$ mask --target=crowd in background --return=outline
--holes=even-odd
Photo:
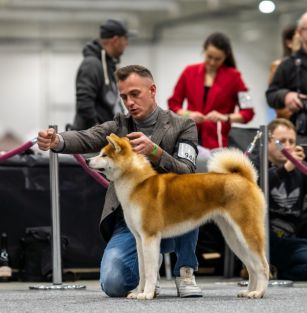
[[[307,13],[303,13],[296,26],[285,29],[282,35],[284,50],[282,58],[274,61],[268,74],[268,87],[266,94],[268,105],[276,110],[278,119],[269,124],[269,193],[271,262],[277,269],[277,277],[296,280],[307,280],[307,243],[304,201],[307,190],[307,179],[295,166],[276,149],[275,140],[279,140],[298,161],[303,162],[305,158],[304,150],[300,145],[306,143],[307,127]],[[198,138],[194,138],[193,133],[183,137],[183,130],[188,133],[189,124],[177,126],[177,120],[170,119],[178,129],[174,128],[186,141],[193,141],[187,151],[192,156],[199,150],[199,159],[205,161],[214,150],[228,146],[229,133],[233,123],[245,124],[252,120],[255,113],[254,105],[242,74],[237,67],[230,40],[224,33],[216,32],[209,35],[203,43],[204,62],[187,65],[174,85],[173,93],[168,100],[168,106],[170,110],[186,119],[194,121],[197,126]],[[149,152],[145,149],[138,152],[151,156],[153,164],[164,157],[163,150],[171,154],[175,146],[159,145],[151,140],[158,131],[155,127],[164,113],[151,101],[152,106],[145,112],[141,107],[129,107],[126,93],[117,90],[114,72],[128,43],[129,33],[127,28],[121,21],[109,20],[100,27],[100,38],[86,45],[83,52],[84,58],[79,68],[76,80],[76,116],[72,125],[68,125],[68,129],[85,130],[105,122],[106,128],[99,128],[103,136],[105,130],[114,128],[132,133],[130,140],[142,142],[153,147]],[[179,281],[177,286],[183,296],[191,292],[193,296],[200,296],[201,292],[195,282],[193,273],[197,268],[197,262],[191,256],[176,267],[176,277],[190,277],[188,289]],[[70,137],[64,133],[62,137],[52,137],[52,144],[47,147],[60,152],[75,150],[64,144],[69,142]],[[102,289],[106,291],[110,287],[109,295],[124,295],[131,286],[136,286],[137,276],[125,289],[114,291],[112,285],[107,281],[110,277],[101,276]],[[170,157],[168,170],[174,169],[179,172],[194,172],[196,164],[185,164],[183,169]],[[127,228],[124,224],[123,216],[117,213],[116,237],[120,232],[127,238]],[[125,106],[135,121],[131,126],[128,121],[123,119],[123,107],[120,97],[124,100]],[[182,244],[192,241],[193,245],[188,248],[195,250],[195,232],[183,239]],[[147,79],[152,80],[151,73],[142,74],[142,69],[137,70],[143,80],[137,84],[146,84]],[[153,102],[156,90],[148,85],[146,91]],[[101,266],[105,269],[111,262],[105,255]],[[137,90],[128,97],[138,97]],[[49,138],[50,133],[43,133],[42,138]],[[137,255],[134,244],[133,259]],[[119,78],[119,84],[126,80]],[[112,236],[111,246],[115,244]],[[178,244],[175,250],[181,250]],[[71,136],[78,142],[78,137]],[[120,90],[125,90],[126,85]]]

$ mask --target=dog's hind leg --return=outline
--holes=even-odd
[[[144,262],[145,282],[144,292],[138,294],[137,299],[153,299],[155,295],[155,288],[157,281],[157,275],[159,268],[159,260],[160,250],[161,234],[153,236],[147,237],[148,236],[142,238],[142,249],[144,258]]]
[[[256,242],[255,245],[262,245],[257,249],[261,251],[260,255],[255,250],[251,249],[248,241],[247,236],[235,222],[229,218],[219,216],[214,219],[220,228],[222,232],[227,243],[232,250],[239,258],[245,265],[249,273],[249,281],[248,290],[243,291],[238,294],[239,297],[258,298],[262,298],[266,290],[268,282],[268,265],[266,260],[264,256],[264,245],[260,242]],[[257,234],[254,234],[256,239],[258,238]]]
[[[262,298],[266,291],[268,285],[269,275],[269,266],[265,254],[265,248],[264,229],[259,225],[254,225],[252,234],[243,234],[249,230],[242,229],[241,232],[244,237],[245,237],[247,250],[247,257],[244,262],[249,274],[249,283],[250,285],[247,293],[242,292],[237,296],[252,298]]]
[[[254,225],[253,230],[253,236],[249,236],[249,242],[248,246],[254,249],[249,249],[250,253],[245,263],[249,274],[251,286],[248,293],[239,295],[240,296],[251,298],[259,298],[263,297],[268,285],[269,275],[269,266],[265,254],[265,242],[264,235],[260,235],[264,232],[260,225]],[[244,231],[241,232],[244,234]]]
[[[249,292],[240,294],[237,296],[252,298],[262,298],[264,295],[267,288],[269,276],[269,267],[266,259],[264,256],[264,252],[262,256],[256,253],[250,257],[249,260],[250,263],[246,262],[245,264],[247,268],[250,277],[249,281],[251,284],[252,288],[249,288]]]

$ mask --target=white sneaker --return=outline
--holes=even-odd
[[[193,269],[188,267],[183,267],[181,268],[180,269],[180,277],[176,277],[175,280],[176,285],[177,289],[177,295],[182,298],[191,297],[203,297],[201,289],[197,286],[195,279],[195,277],[193,274]]]

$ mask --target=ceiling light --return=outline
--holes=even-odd
[[[275,3],[272,1],[261,1],[259,4],[259,8],[260,12],[267,14],[272,13],[275,9]]]

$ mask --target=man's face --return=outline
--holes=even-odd
[[[306,12],[302,18],[302,24],[298,27],[298,31],[301,41],[303,45],[307,46],[307,14]]]
[[[282,142],[283,147],[289,151],[290,153],[293,152],[296,146],[296,134],[294,130],[287,127],[283,125],[280,125],[276,127],[274,131],[271,135],[268,146],[268,156],[270,161],[275,165],[280,166],[284,164],[287,160],[287,159],[277,147],[275,143],[276,140],[279,140],[281,144]]]
[[[120,95],[126,108],[132,117],[137,120],[144,120],[149,114],[153,112],[156,107],[155,94],[156,96],[156,87],[154,83],[151,79],[146,77],[142,77],[132,72],[125,81],[118,81],[118,87]]]
[[[111,39],[112,41],[112,57],[119,58],[124,52],[128,44],[128,38],[124,36],[116,36]]]

